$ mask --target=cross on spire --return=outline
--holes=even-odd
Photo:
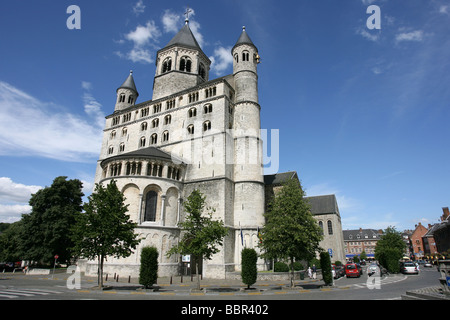
[[[193,12],[192,11],[189,7],[187,7],[186,12],[184,14],[186,17],[185,22],[188,23],[189,21],[189,13]]]

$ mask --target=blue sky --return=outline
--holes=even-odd
[[[425,224],[437,222],[443,207],[450,206],[450,150],[449,146],[450,92],[450,2],[442,0],[364,0],[268,1],[260,0],[194,1],[188,5],[185,1],[69,1],[27,1],[4,2],[0,15],[0,164],[0,222],[14,222],[27,210],[30,194],[52,183],[53,178],[62,175],[83,180],[86,194],[91,192],[101,141],[104,117],[113,112],[117,89],[132,69],[139,94],[138,103],[151,99],[156,51],[166,45],[183,24],[186,5],[192,8],[190,26],[203,50],[213,61],[210,79],[232,73],[230,50],[238,38],[243,25],[259,50],[263,62],[258,66],[262,129],[279,129],[279,172],[296,170],[308,195],[336,194],[344,229],[395,227],[399,230],[412,229],[419,222]],[[77,4],[81,10],[81,30],[69,30],[66,25],[68,5]],[[370,4],[380,7],[381,29],[367,29],[366,21],[372,15],[365,13]]]

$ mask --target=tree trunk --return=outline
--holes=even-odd
[[[196,264],[197,281],[197,290],[201,290],[200,286],[200,282],[199,267],[199,261],[201,260],[197,259]]]
[[[98,260],[98,287],[101,288],[103,287],[103,263],[104,259],[103,255],[99,255]]]
[[[294,288],[295,287],[294,278],[294,272],[293,257],[291,257],[290,260],[291,264],[290,262],[290,276],[291,288]]]

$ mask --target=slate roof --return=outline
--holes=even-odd
[[[183,163],[181,160],[172,155],[157,148],[153,147],[147,147],[130,152],[117,155],[103,160],[102,163],[113,160],[133,158],[148,158],[152,159],[168,161],[172,161],[172,163],[175,159],[177,163]]]
[[[118,89],[123,88],[134,90],[136,92],[137,96],[139,95],[137,90],[136,87],[133,76],[132,75],[132,71],[130,71],[130,73],[126,80],[124,82]]]
[[[311,212],[313,215],[322,214],[339,214],[339,211],[336,198],[334,194],[330,195],[314,196],[309,197],[305,197],[309,202],[311,206]]]
[[[245,27],[244,26],[241,34],[239,38],[234,46],[232,50],[239,45],[244,44],[252,45],[252,46],[256,48],[256,47],[248,35],[245,29]]]
[[[201,49],[198,43],[189,27],[189,23],[185,23],[185,25],[180,30],[169,42],[165,47],[166,48],[172,46],[178,45],[182,46],[189,47],[200,50],[201,52]]]
[[[294,170],[289,172],[279,173],[275,174],[267,175],[264,176],[264,184],[267,185],[280,185],[287,180],[290,179],[296,178],[298,180],[297,174]]]
[[[372,240],[374,239],[379,240],[381,235],[378,230],[372,229],[358,229],[354,230],[343,230],[343,235],[344,241],[349,241],[368,240]]]

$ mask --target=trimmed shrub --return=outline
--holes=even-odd
[[[241,256],[242,271],[241,272],[242,282],[248,286],[248,288],[256,282],[257,278],[257,254],[255,250],[253,249],[248,248],[244,248],[242,251]]]
[[[154,283],[156,283],[158,276],[158,259],[159,253],[155,247],[144,247],[141,252],[141,261],[139,279],[139,284],[143,285],[146,289],[152,287]]]
[[[325,283],[325,285],[329,285],[332,284],[333,279],[332,275],[331,262],[328,252],[321,252],[320,255],[320,263],[322,274],[323,280]]]
[[[289,267],[286,263],[280,262],[275,262],[274,267],[274,272],[289,272],[290,270],[289,271]]]
[[[293,263],[294,267],[294,271],[299,271],[304,270],[304,268],[302,264],[299,262],[297,261]]]

